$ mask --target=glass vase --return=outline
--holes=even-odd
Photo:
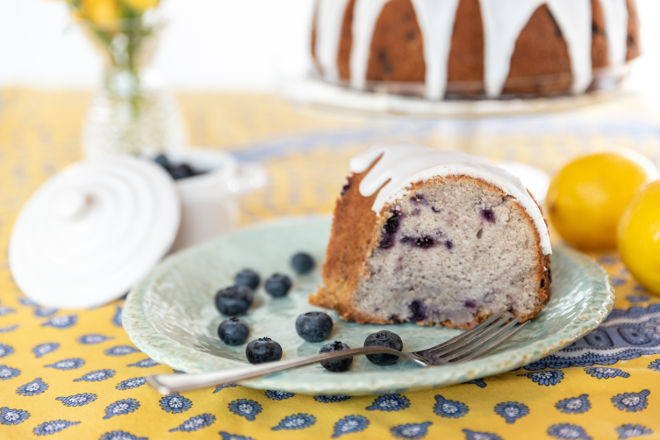
[[[86,156],[95,156],[103,154],[126,154],[145,155],[185,145],[185,136],[181,117],[174,97],[164,89],[154,69],[150,68],[158,37],[163,25],[161,20],[144,14],[135,18],[118,20],[114,23],[100,25],[89,21],[81,20],[81,24],[103,58],[104,68],[101,86],[93,98],[85,122],[82,141]]]

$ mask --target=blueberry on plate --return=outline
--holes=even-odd
[[[326,370],[331,371],[337,373],[348,370],[353,362],[353,356],[349,356],[347,357],[330,361],[322,362],[321,363]],[[336,341],[332,342],[329,342],[322,347],[319,353],[328,353],[334,351],[348,350],[350,347],[346,344],[340,341]]]
[[[253,270],[248,268],[244,268],[235,275],[234,279],[235,285],[240,286],[246,286],[253,290],[257,289],[260,283],[260,276],[257,272]]]
[[[348,370],[352,363],[353,359],[352,355],[348,357],[324,362],[321,362],[321,365],[326,369],[333,372],[343,372]],[[319,353],[335,352],[336,351],[346,350],[350,348],[347,344],[339,341],[335,341],[324,345],[320,350]]]
[[[192,177],[196,174],[190,165],[186,163],[182,163],[182,164],[171,166],[169,170],[171,177],[175,180]]]
[[[215,296],[215,304],[218,311],[224,315],[233,316],[244,314],[252,303],[253,299],[253,293],[251,289],[245,286],[231,286],[218,291]]]
[[[300,337],[309,342],[319,342],[325,340],[331,333],[333,326],[332,318],[326,313],[318,311],[311,311],[299,315],[296,320],[295,325],[296,331]]]
[[[282,359],[282,349],[279,343],[267,337],[263,337],[251,341],[247,344],[245,353],[248,361],[253,364],[276,361]]]
[[[221,340],[228,345],[241,345],[246,341],[249,333],[249,328],[246,322],[241,319],[234,317],[232,317],[221,322],[218,328],[218,334]]]
[[[289,291],[292,285],[292,281],[288,276],[283,274],[275,273],[268,278],[265,282],[265,289],[267,293],[276,298],[282,297],[286,295]]]
[[[368,335],[364,342],[364,346],[383,346],[395,349],[396,350],[401,351],[403,347],[403,343],[401,339],[397,334],[387,330],[382,330]],[[368,360],[377,365],[385,366],[395,364],[399,358],[399,357],[395,355],[384,353],[380,354],[372,354],[366,355]]]
[[[313,259],[310,254],[303,252],[299,252],[294,254],[290,262],[292,267],[296,273],[301,275],[310,272],[314,267],[315,263]]]

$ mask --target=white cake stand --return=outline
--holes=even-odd
[[[365,116],[404,116],[420,118],[475,118],[573,110],[581,107],[595,105],[629,96],[637,92],[626,80],[621,85],[578,95],[565,95],[552,97],[500,99],[449,100],[431,101],[417,96],[404,96],[374,91],[361,91],[327,82],[311,74],[303,78],[289,81],[285,86],[284,91],[286,97],[296,104],[310,107],[316,109]]]

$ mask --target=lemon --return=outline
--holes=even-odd
[[[618,225],[617,238],[620,256],[629,270],[638,281],[650,291],[660,294],[660,181],[654,181],[643,187],[624,210]]]
[[[558,233],[569,243],[577,248],[585,250],[600,250],[611,249],[616,246],[616,229],[621,214],[636,192],[643,184],[657,175],[657,169],[644,157],[631,151],[624,154],[608,153],[592,154],[575,159],[562,168],[551,181],[546,198],[550,220]]]

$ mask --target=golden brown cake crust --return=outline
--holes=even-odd
[[[369,197],[362,196],[359,189],[360,183],[380,158],[364,172],[351,175],[336,204],[334,212],[330,238],[326,252],[326,258],[322,272],[323,283],[315,294],[310,295],[309,304],[335,309],[343,319],[360,323],[386,324],[397,323],[393,320],[371,315],[355,308],[353,296],[361,276],[368,273],[367,259],[378,242],[383,224],[387,220],[383,214],[389,210],[389,204],[384,206],[379,217],[371,208],[378,192]],[[551,295],[551,271],[550,266],[551,256],[543,254],[540,243],[540,236],[531,218],[520,204],[513,205],[528,219],[530,227],[535,231],[538,260],[536,276],[538,286],[536,307],[528,314],[520,317],[523,321],[531,319],[541,311],[549,300]],[[485,181],[466,176],[447,176],[413,184],[410,191],[414,191],[427,184],[438,184],[445,180],[459,181],[467,179],[505,195],[501,189]],[[438,325],[456,328],[470,328],[487,319],[489,315],[480,312],[472,322],[458,326],[446,321]],[[437,325],[431,322],[419,321],[419,325]]]
[[[548,7],[544,4],[535,10],[517,39],[511,60],[509,73],[503,90],[503,94],[518,93],[544,95],[570,90],[572,83],[571,65],[567,45],[559,28]]]
[[[604,68],[609,64],[608,47],[606,36],[604,14],[600,0],[591,0],[592,14],[592,37],[591,52],[592,68],[597,69]]]
[[[352,47],[352,28],[353,16],[355,4],[355,0],[350,0],[347,5],[342,22],[337,58],[337,64],[339,76],[342,80],[349,81],[350,79],[350,55]]]
[[[384,7],[373,33],[367,70],[367,78],[371,81],[416,82],[424,82],[426,69],[424,60],[421,31],[415,17],[415,12],[410,0],[390,0]]]
[[[639,17],[637,11],[637,7],[636,0],[627,0],[628,15],[627,34],[627,47],[626,60],[629,61],[636,58],[640,55],[639,32]]]
[[[369,253],[375,245],[379,228],[376,214],[371,208],[377,194],[370,197],[363,197],[359,191],[359,186],[362,180],[371,168],[365,172],[350,176],[347,183],[344,187],[335,207],[331,231],[331,238],[328,244],[325,261],[322,270],[322,275],[324,283],[317,292],[309,297],[309,302],[314,305],[335,309],[343,316],[347,317],[352,316],[352,294],[355,290]]]
[[[453,30],[448,63],[448,75],[447,94],[477,95],[485,93],[483,81],[484,77],[484,39],[479,0],[460,0],[457,7],[456,17]]]
[[[315,2],[313,10],[313,17],[311,33],[311,38],[310,42],[311,46],[310,51],[313,63],[316,70],[322,74],[323,74],[323,70],[321,65],[317,57],[316,51],[317,29],[317,25],[319,10],[319,6],[318,2]]]

